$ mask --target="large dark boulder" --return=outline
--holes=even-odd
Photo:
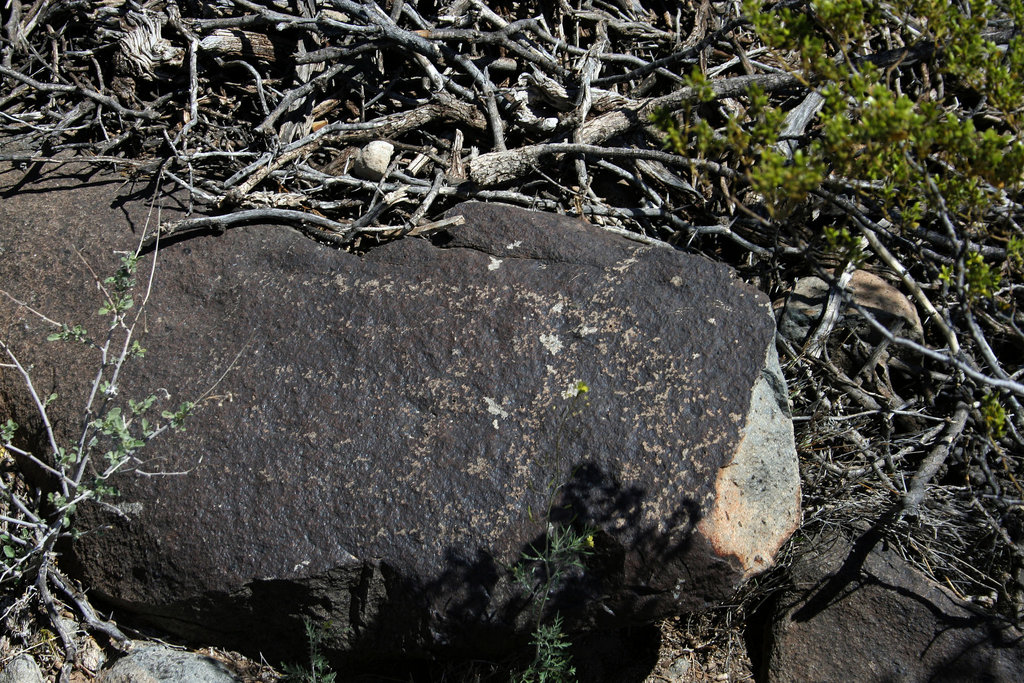
[[[573,629],[614,628],[696,609],[725,598],[742,580],[766,567],[798,521],[798,477],[785,389],[774,354],[772,314],[764,296],[709,259],[627,241],[577,220],[501,206],[469,204],[457,208],[467,222],[427,240],[406,238],[358,256],[321,246],[285,227],[255,226],[164,243],[157,258],[154,286],[137,330],[148,354],[125,365],[118,399],[158,394],[161,409],[200,399],[186,432],[162,436],[144,449],[136,469],[114,477],[120,515],[98,506],[82,506],[75,525],[85,532],[69,551],[92,595],[180,634],[280,660],[302,642],[302,616],[329,621],[328,647],[366,656],[454,651],[498,654],[529,629],[535,606],[511,579],[509,567],[554,528],[597,529],[585,571],[572,573],[546,605]],[[54,319],[103,330],[93,272],[105,276],[116,267],[115,251],[134,249],[145,223],[144,205],[118,197],[116,186],[81,181],[52,192],[7,174],[0,212],[0,278],[11,296]],[[65,439],[79,428],[81,399],[96,369],[96,356],[77,344],[41,342],[52,328],[6,296],[0,303],[0,332],[32,367],[41,390],[59,393],[51,414]],[[0,407],[30,428],[32,411],[17,375],[0,373]],[[579,379],[591,387],[584,402],[562,396]],[[550,487],[558,488],[550,519],[545,519]]]

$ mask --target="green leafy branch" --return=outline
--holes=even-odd
[[[94,342],[82,325],[60,325],[60,331],[47,336],[49,342],[65,341],[81,343],[100,352],[101,361],[85,409],[86,421],[78,442],[72,445],[60,444],[49,417],[49,408],[59,398],[55,393],[41,398],[28,371],[8,345],[0,340],[0,347],[23,380],[42,422],[50,453],[48,457],[14,445],[19,425],[10,419],[0,426],[0,439],[5,451],[32,465],[50,477],[53,489],[47,495],[48,511],[37,510],[1,480],[0,491],[20,515],[4,518],[7,530],[0,534],[0,548],[5,559],[0,565],[0,583],[18,579],[39,553],[49,552],[56,540],[71,531],[71,519],[79,504],[87,498],[99,502],[117,493],[107,482],[119,471],[151,440],[168,430],[180,430],[193,407],[191,402],[184,403],[175,411],[162,411],[163,423],[151,423],[144,415],[158,399],[154,394],[141,400],[128,399],[126,411],[111,402],[118,394],[117,378],[125,361],[132,357],[141,357],[146,352],[132,337],[136,320],[127,320],[126,314],[133,306],[132,288],[136,286],[134,275],[138,264],[137,255],[124,256],[116,275],[104,281],[107,302],[99,311],[111,320],[106,337],[101,343]]]
[[[0,481],[6,514],[0,515],[0,586],[31,582],[63,646],[65,677],[75,661],[75,643],[60,617],[50,586],[66,594],[90,628],[120,642],[126,638],[114,624],[99,618],[83,596],[76,594],[55,568],[54,546],[60,538],[74,537],[81,531],[74,526],[74,513],[86,499],[102,505],[117,493],[110,480],[139,462],[137,455],[151,440],[170,430],[181,430],[194,408],[192,401],[162,412],[157,420],[151,416],[158,399],[154,396],[120,399],[120,374],[127,361],[145,356],[145,350],[134,336],[152,284],[152,270],[139,306],[136,297],[139,253],[123,255],[114,276],[96,280],[105,300],[98,312],[108,320],[105,333],[95,338],[82,326],[57,323],[19,302],[15,302],[57,329],[46,338],[48,342],[80,344],[98,355],[98,363],[84,404],[81,432],[69,443],[64,442],[50,419],[50,409],[59,398],[56,394],[40,395],[29,370],[6,341],[0,339],[0,354],[6,357],[5,367],[19,375],[41,424],[42,448],[27,447],[32,438],[20,438],[19,425],[11,418],[0,424],[0,457],[12,457],[23,471],[33,470],[46,479],[44,496],[23,493],[16,477]]]
[[[327,637],[327,631],[330,627],[330,622],[320,624],[310,618],[304,618],[304,627],[308,649],[308,666],[293,664],[286,664],[282,666],[285,676],[284,680],[299,683],[334,683],[337,675],[331,668],[329,663],[322,650],[323,644]]]

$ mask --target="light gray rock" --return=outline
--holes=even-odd
[[[210,657],[191,652],[176,650],[161,646],[153,646],[135,651],[120,659],[109,669],[101,673],[97,680],[101,683],[241,683],[242,678],[232,671],[223,663]]]
[[[749,410],[733,462],[719,470],[714,507],[698,525],[698,530],[711,542],[717,556],[735,558],[742,568],[744,579],[768,569],[781,546],[800,524],[800,477],[787,389],[775,347],[768,347],[764,368],[753,389]],[[774,540],[766,546],[766,539]]]
[[[360,150],[355,159],[352,170],[352,174],[360,178],[375,181],[381,180],[387,171],[394,151],[394,146],[389,142],[378,140],[369,143]]]
[[[16,657],[0,670],[0,683],[44,683],[44,679],[37,664],[32,657],[26,654],[23,654]]]
[[[668,673],[674,683],[681,683],[691,679],[690,673],[692,666],[692,662],[689,656],[682,656],[675,660],[669,668]]]

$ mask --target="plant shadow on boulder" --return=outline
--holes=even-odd
[[[569,571],[538,615],[536,601],[512,578],[512,565],[499,561],[484,549],[450,548],[445,553],[447,569],[434,580],[421,584],[397,574],[384,563],[346,566],[300,580],[258,580],[231,594],[215,593],[152,607],[149,615],[131,615],[119,608],[130,608],[129,601],[101,597],[97,602],[113,609],[113,617],[151,636],[166,637],[161,630],[173,621],[175,634],[189,644],[225,647],[273,664],[302,663],[307,651],[303,622],[311,619],[323,633],[323,651],[340,680],[441,680],[457,672],[484,680],[504,680],[529,664],[530,639],[537,619],[546,624],[559,615],[564,621],[578,681],[643,681],[656,665],[661,640],[656,620],[715,602],[705,593],[691,600],[677,582],[660,579],[662,567],[685,573],[687,584],[704,591],[715,579],[700,576],[703,570],[718,571],[714,562],[701,566],[694,529],[701,516],[696,502],[685,498],[663,524],[643,526],[641,519],[646,493],[639,487],[622,485],[616,476],[589,462],[574,467],[552,510],[549,529],[566,526],[593,531],[594,549],[583,561],[583,571]],[[520,557],[546,546],[547,534],[540,534],[521,548]],[[223,635],[211,643],[211,629]]]
[[[392,586],[389,591],[403,594],[431,616],[441,643],[451,646],[432,654],[441,658],[432,662],[409,660],[396,670],[376,671],[380,675],[416,672],[426,681],[463,661],[492,661],[495,681],[527,666],[532,628],[538,623],[550,623],[556,616],[563,618],[578,681],[643,681],[656,664],[661,640],[655,620],[679,612],[675,606],[696,604],[673,590],[674,584],[661,588],[656,575],[659,567],[691,567],[694,582],[700,584],[692,563],[693,531],[700,516],[696,502],[685,499],[662,525],[642,527],[641,518],[646,493],[639,487],[621,485],[616,476],[589,462],[575,466],[551,512],[548,533],[539,535],[521,549],[520,558],[541,552],[556,528],[574,527],[579,532],[593,531],[593,550],[583,558],[583,569],[567,569],[556,590],[542,605],[512,579],[512,569],[481,549],[470,555],[465,549],[450,548],[446,555],[448,569],[434,581],[424,585]],[[358,664],[360,639],[355,639],[351,651],[334,653],[340,670],[371,672],[374,664]],[[366,642],[366,647],[378,647],[386,619],[363,632],[377,643]]]
[[[271,663],[302,662],[306,652],[303,620],[312,619],[324,633],[323,651],[341,680],[440,680],[456,672],[486,680],[503,680],[529,663],[529,643],[537,620],[536,603],[512,577],[512,567],[482,549],[448,548],[445,571],[433,581],[418,583],[397,575],[385,565],[341,567],[301,581],[257,580],[232,595],[213,594],[175,604],[150,615],[162,624],[174,619],[176,633],[187,641],[230,648]],[[589,462],[575,467],[551,513],[551,527],[566,525],[594,531],[594,551],[584,558],[584,571],[570,572],[547,602],[539,620],[546,623],[557,615],[563,617],[578,681],[644,681],[656,664],[661,639],[654,621],[697,604],[669,587],[661,589],[655,573],[659,566],[688,567],[694,584],[699,584],[699,568],[688,563],[693,550],[693,530],[701,515],[695,503],[685,498],[663,526],[640,526],[645,492],[637,487],[621,485],[616,476]],[[521,548],[520,556],[544,547],[547,539],[543,533]],[[224,634],[219,643],[209,643],[211,623]],[[437,646],[425,650],[421,645],[427,637]],[[114,614],[130,623],[136,619],[118,611]],[[189,621],[199,626],[190,638]]]

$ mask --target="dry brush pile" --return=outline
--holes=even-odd
[[[790,385],[804,478],[806,539],[825,528],[879,525],[911,560],[957,592],[1019,620],[1024,600],[1024,452],[1022,299],[1024,264],[1021,193],[1024,56],[1022,3],[834,0],[780,2],[620,0],[388,0],[218,0],[214,2],[105,0],[8,0],[0,10],[0,160],[28,167],[74,158],[121,174],[136,185],[185,193],[195,214],[161,225],[150,241],[255,223],[290,225],[336,248],[364,250],[383,240],[426,234],[448,224],[436,217],[459,200],[499,201],[577,216],[634,239],[698,252],[728,263],[777,301],[803,276],[818,275],[833,285],[807,338],[778,342]],[[847,287],[859,269],[876,273],[900,288],[921,315],[923,335],[874,318],[856,326],[841,312],[853,304]],[[18,511],[6,511],[0,531],[14,533]]]

